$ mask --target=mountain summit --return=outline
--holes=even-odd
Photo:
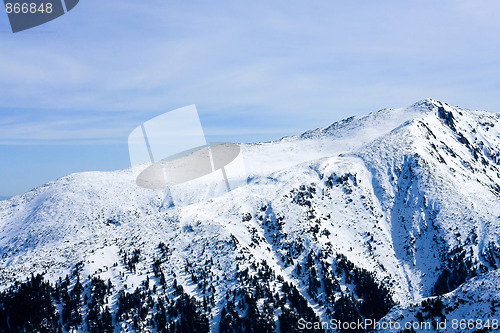
[[[471,316],[484,322],[497,318],[500,246],[500,114],[466,110],[427,98],[403,109],[385,109],[360,117],[351,117],[329,126],[272,142],[240,145],[249,176],[247,185],[222,196],[188,205],[162,208],[162,192],[136,187],[130,170],[72,174],[0,203],[0,333],[11,328],[35,330],[48,326],[65,331],[76,330],[88,332],[136,331],[289,332],[304,328],[319,332],[343,329],[321,324],[371,319],[383,322],[399,320],[430,321]],[[31,303],[33,319],[14,314],[25,302]]]

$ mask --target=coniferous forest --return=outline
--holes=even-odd
[[[104,280],[97,276],[82,276],[78,265],[71,274],[52,283],[46,280],[43,275],[33,275],[23,282],[17,282],[0,294],[0,332],[63,332],[82,330],[93,333],[112,332],[125,326],[131,331],[182,332],[211,332],[209,322],[214,318],[218,318],[218,332],[299,332],[299,318],[309,322],[320,321],[307,301],[294,285],[277,276],[264,260],[257,264],[252,264],[252,274],[248,268],[237,272],[238,286],[229,290],[221,301],[222,305],[218,314],[214,311],[216,307],[215,289],[211,281],[209,267],[214,262],[207,261],[207,270],[195,273],[187,266],[185,271],[190,273],[192,281],[205,296],[201,299],[189,295],[175,278],[169,286],[162,269],[159,257],[151,265],[151,274],[133,291],[123,288],[119,289],[109,280]],[[309,280],[308,295],[317,302],[328,307],[330,317],[343,321],[348,321],[366,318],[380,318],[389,311],[393,303],[388,290],[377,283],[372,273],[354,266],[346,257],[339,255],[334,265],[327,265],[320,255],[316,256],[311,251],[306,261],[297,267],[297,274]],[[123,264],[132,273],[141,256],[138,249],[129,255],[122,253]],[[355,287],[347,292],[341,290],[340,279]],[[165,246],[162,242],[159,246],[160,252],[166,253]],[[311,329],[310,332],[322,332],[322,329]]]

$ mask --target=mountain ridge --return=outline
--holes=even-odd
[[[325,322],[344,312],[343,308],[353,306],[361,318],[373,315],[363,299],[370,299],[362,285],[371,283],[379,293],[371,307],[385,308],[393,305],[383,288],[388,288],[393,301],[404,308],[434,295],[450,292],[477,275],[499,269],[500,211],[498,185],[500,181],[500,115],[481,112],[472,112],[426,98],[405,109],[383,110],[275,142],[241,146],[250,180],[248,184],[219,197],[169,209],[160,209],[163,192],[138,189],[129,170],[72,174],[9,200],[0,202],[0,282],[3,290],[35,273],[43,273],[52,283],[73,272],[79,264],[84,288],[90,288],[92,276],[110,280],[115,287],[131,293],[151,275],[157,259],[167,284],[158,277],[151,282],[171,297],[175,291],[174,282],[199,301],[213,296],[213,311],[203,310],[215,332],[225,325],[223,309],[235,325],[242,325],[252,306],[244,301],[245,294],[270,304],[276,303],[257,292],[259,288],[283,295],[285,304],[267,309],[260,302],[256,305],[262,321],[280,330],[280,315],[293,316],[293,311]],[[123,253],[131,253],[140,249],[140,258],[131,271],[123,260]],[[119,303],[118,293],[112,293],[107,304],[115,312]],[[133,322],[116,318],[115,326],[135,327]],[[453,269],[457,258],[468,264],[462,270]],[[242,274],[261,276],[263,286]],[[228,299],[244,308],[232,312]],[[161,243],[168,244],[168,256],[162,257]],[[151,320],[157,313],[151,308],[148,312]],[[205,264],[212,259],[209,273]],[[212,285],[209,293],[203,285]],[[307,306],[299,306],[302,298]]]

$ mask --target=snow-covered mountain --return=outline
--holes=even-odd
[[[427,98],[404,109],[385,109],[360,117],[351,117],[330,126],[272,142],[240,145],[248,176],[248,184],[224,195],[185,206],[162,207],[163,192],[138,188],[130,170],[72,174],[0,203],[0,287],[3,292],[4,316],[0,311],[0,325],[14,325],[6,318],[15,309],[4,306],[29,286],[44,286],[54,317],[42,325],[61,325],[63,330],[106,331],[103,327],[94,328],[95,321],[106,322],[117,331],[162,331],[163,326],[172,331],[188,327],[186,331],[238,332],[250,327],[256,332],[291,331],[306,327],[318,331],[333,329],[331,325],[318,328],[312,323],[372,319],[384,321],[443,316],[449,320],[468,315],[484,321],[495,318],[500,296],[498,290],[500,257],[500,114],[466,110]],[[445,305],[435,311],[435,295]],[[106,289],[97,294],[101,281],[106,281]],[[189,186],[201,186],[203,179]]]
[[[490,332],[497,331],[500,327],[498,311],[500,294],[499,288],[500,282],[500,273],[498,269],[480,275],[461,285],[455,290],[443,296],[431,297],[407,306],[397,306],[374,327],[376,331],[393,332],[399,332],[409,324],[415,331],[430,331],[437,328],[441,331]]]

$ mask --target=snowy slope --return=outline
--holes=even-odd
[[[185,206],[162,207],[163,192],[137,188],[130,170],[73,174],[0,203],[0,287],[3,291],[18,280],[24,280],[32,273],[42,273],[53,282],[80,267],[82,277],[96,276],[111,280],[116,288],[133,291],[152,275],[151,267],[160,254],[159,243],[168,244],[168,253],[161,263],[168,285],[179,284],[189,294],[200,300],[210,294],[196,282],[207,278],[214,289],[214,306],[210,313],[212,330],[218,331],[221,308],[227,306],[228,291],[240,290],[246,284],[238,278],[247,268],[250,275],[259,276],[263,259],[275,276],[266,288],[281,293],[283,281],[294,285],[320,320],[328,321],[335,310],[335,301],[345,294],[359,289],[347,274],[341,274],[340,253],[358,268],[374,274],[376,280],[391,291],[393,300],[404,308],[434,294],[448,292],[476,276],[498,268],[500,263],[500,114],[464,110],[428,99],[403,109],[377,111],[363,117],[352,117],[327,127],[273,142],[241,145],[249,177],[248,184],[222,196]],[[141,253],[137,268],[131,271],[122,260],[124,252],[131,253],[139,248]],[[456,260],[467,261],[467,267],[458,272],[453,271]],[[330,295],[327,279],[338,282],[340,287]],[[117,294],[109,299],[110,308],[116,308]],[[309,287],[315,278],[320,282],[316,289]],[[277,307],[273,312],[276,321],[282,311]],[[131,324],[116,322],[116,328]],[[165,288],[165,293],[172,295],[172,288]],[[447,278],[446,269],[456,278]]]
[[[406,307],[396,307],[380,322],[378,331],[393,332],[399,332],[395,323],[399,323],[403,329],[405,324],[413,327],[416,332],[438,331],[435,324],[440,322],[439,328],[454,332],[489,331],[497,331],[500,327],[500,322],[498,312],[498,307],[500,303],[500,292],[498,288],[500,284],[500,270],[494,270],[468,281],[452,292],[440,297],[433,297]],[[394,329],[390,329],[390,322],[393,323]]]

